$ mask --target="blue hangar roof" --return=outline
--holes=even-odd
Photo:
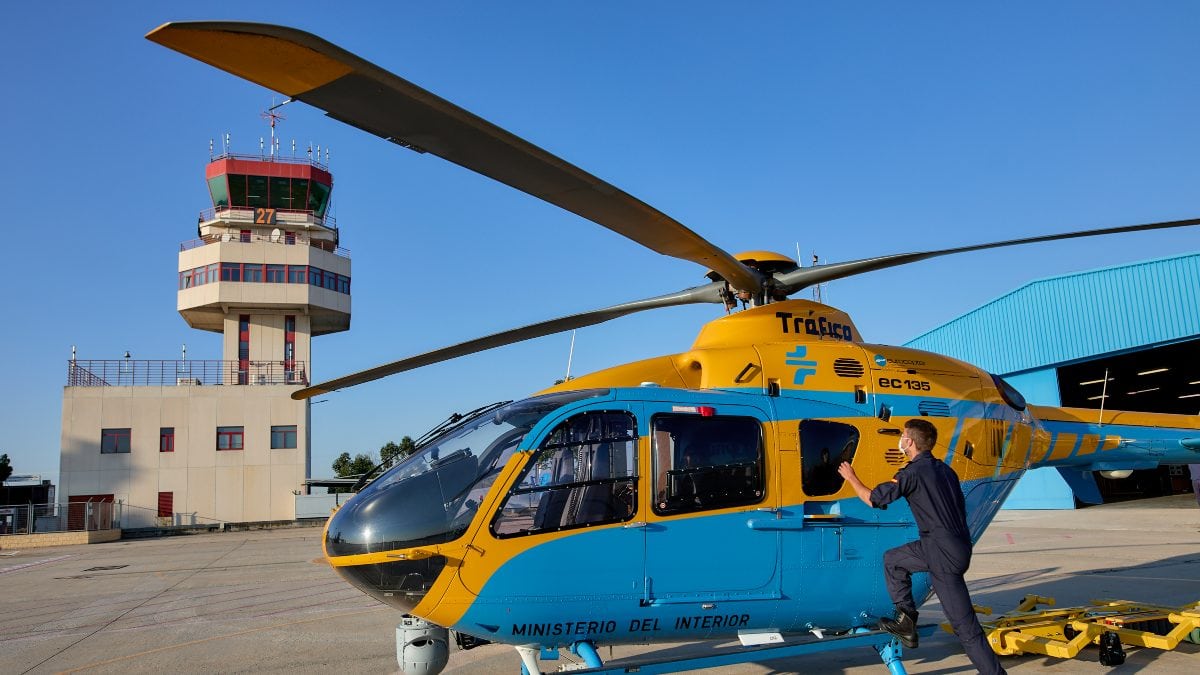
[[[906,346],[956,357],[1002,375],[1006,375],[1146,346],[1179,341],[1200,335],[1200,252],[1036,280],[908,342]]]

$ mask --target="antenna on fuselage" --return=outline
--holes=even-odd
[[[1106,395],[1107,384],[1109,372],[1108,368],[1105,368],[1104,379],[1101,398],[1100,415],[1098,423],[1098,427],[1103,427],[1103,416],[1104,408],[1107,396]]]
[[[819,283],[814,285],[813,294],[814,300],[819,303],[822,302],[822,284]],[[814,252],[812,264],[814,267],[818,265],[819,261],[818,255]]]
[[[566,382],[571,379],[571,375],[570,375],[573,357],[573,354],[575,342],[576,330],[572,330],[568,361],[565,377],[563,381]]]

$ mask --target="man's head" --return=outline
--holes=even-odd
[[[906,422],[900,442],[900,448],[911,459],[921,452],[930,452],[936,443],[937,437],[937,429],[929,421],[922,419],[911,419]]]

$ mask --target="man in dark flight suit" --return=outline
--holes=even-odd
[[[863,484],[849,463],[842,463],[838,470],[863,501],[872,507],[882,509],[902,497],[907,499],[919,531],[919,539],[887,551],[884,556],[884,569],[887,588],[896,608],[897,619],[881,618],[878,627],[899,638],[909,648],[917,647],[917,610],[912,593],[911,575],[916,572],[928,572],[945,614],[974,666],[987,675],[1006,673],[984,635],[973,608],[963,577],[970,563],[972,546],[966,522],[964,498],[958,478],[951,468],[931,454],[937,438],[937,429],[925,419],[912,419],[907,422],[898,446],[910,461],[890,480],[870,490]]]

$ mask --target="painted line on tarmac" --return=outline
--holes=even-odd
[[[0,568],[0,574],[4,574],[21,570],[41,565],[66,559],[72,557],[71,555],[66,555],[45,559],[8,567],[4,568]]]
[[[322,616],[287,622],[249,629],[232,633],[204,638],[144,651],[83,665],[69,670],[59,671],[58,675],[65,675],[122,661],[212,641],[296,625],[310,622],[341,618],[390,609],[386,605],[357,611],[330,616]]]

